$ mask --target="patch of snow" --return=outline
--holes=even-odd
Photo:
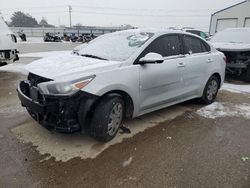
[[[20,63],[16,62],[17,63],[13,63],[0,67],[0,71],[10,72],[19,73],[26,75],[28,74],[28,71],[24,68],[25,64]]]
[[[238,85],[234,84],[224,83],[222,87],[222,90],[231,91],[229,92],[238,93],[250,93],[250,85]]]
[[[55,56],[68,55],[72,53],[72,51],[51,51],[47,52],[42,52],[28,53],[20,54],[19,57],[25,58],[29,57],[38,58],[43,58],[53,56]]]
[[[250,119],[250,105],[246,103],[238,105],[234,105],[229,103],[224,103],[214,102],[214,103],[205,107],[200,109],[196,112],[197,114],[206,118],[215,119],[221,117],[243,117],[247,119]]]
[[[27,41],[23,41],[19,38],[21,37],[17,37],[18,44],[32,44],[47,43],[45,44],[50,43],[58,43],[56,42],[44,42],[43,37],[29,37],[28,36]],[[63,41],[61,42],[57,42],[60,43],[70,43],[70,41]]]
[[[33,43],[44,43],[43,38],[41,37],[27,37],[26,40],[28,41],[23,41],[19,38],[21,37],[17,37],[18,44],[19,43],[25,44],[28,43],[26,44]]]
[[[128,160],[124,161],[122,166],[125,167],[131,164],[131,163],[133,159],[133,157],[130,157]]]

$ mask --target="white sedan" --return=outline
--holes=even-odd
[[[32,63],[25,68],[30,72],[28,78],[20,83],[18,89],[19,97],[22,104],[36,121],[43,125],[60,131],[67,132],[79,131],[83,128],[89,131],[92,136],[103,141],[109,141],[116,135],[124,118],[132,118],[188,100],[199,97],[205,104],[211,104],[215,99],[218,91],[224,81],[225,65],[225,59],[223,54],[212,47],[203,39],[192,34],[180,31],[149,29],[142,30],[128,30],[104,35],[92,41],[75,55],[69,55],[45,58]]]

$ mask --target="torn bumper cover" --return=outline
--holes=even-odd
[[[24,81],[21,81],[19,85],[17,90],[19,99],[20,99],[22,106],[26,107],[31,116],[40,124],[49,129],[53,129],[62,132],[72,132],[79,131],[85,122],[84,120],[88,117],[87,116],[98,97],[94,95],[80,91],[72,96],[65,97],[45,96],[41,95],[36,87],[31,86],[29,79]],[[82,104],[84,107],[79,108]]]

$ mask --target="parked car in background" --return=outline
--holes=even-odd
[[[229,28],[231,29],[226,29],[222,31],[215,34],[210,40],[213,46],[218,50],[224,53],[227,58],[226,74],[233,75],[240,77],[242,80],[250,81],[250,28]]]
[[[18,36],[20,37],[22,41],[27,41],[26,36],[26,34],[22,31],[24,30],[22,30],[18,32]]]
[[[19,60],[17,48],[17,39],[13,32],[9,29],[7,25],[1,17],[0,18],[0,66],[5,65],[8,63],[13,62]]]
[[[60,36],[60,33],[57,34],[53,33],[45,33],[45,35],[43,39],[44,39],[44,42],[61,42],[62,40]]]
[[[27,80],[21,81],[18,87],[18,94],[22,104],[34,119],[44,126],[63,132],[72,132],[84,129],[96,138],[102,141],[109,141],[115,137],[124,118],[132,118],[188,100],[198,97],[204,104],[210,104],[214,102],[218,91],[224,81],[225,67],[225,58],[223,54],[212,47],[204,40],[199,37],[182,31],[150,29],[137,29],[112,33],[103,35],[92,41],[75,55],[69,55],[50,57],[36,61],[26,66],[29,73]]]
[[[201,37],[202,38],[207,40],[208,38],[209,40],[209,35],[206,33],[202,31],[196,29],[190,28],[183,28],[182,30],[186,32],[188,32],[196,35]]]

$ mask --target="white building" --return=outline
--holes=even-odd
[[[209,33],[212,35],[217,32],[222,30],[226,28],[241,27],[250,27],[250,0],[247,0],[224,9],[214,13],[211,16],[210,28]]]

